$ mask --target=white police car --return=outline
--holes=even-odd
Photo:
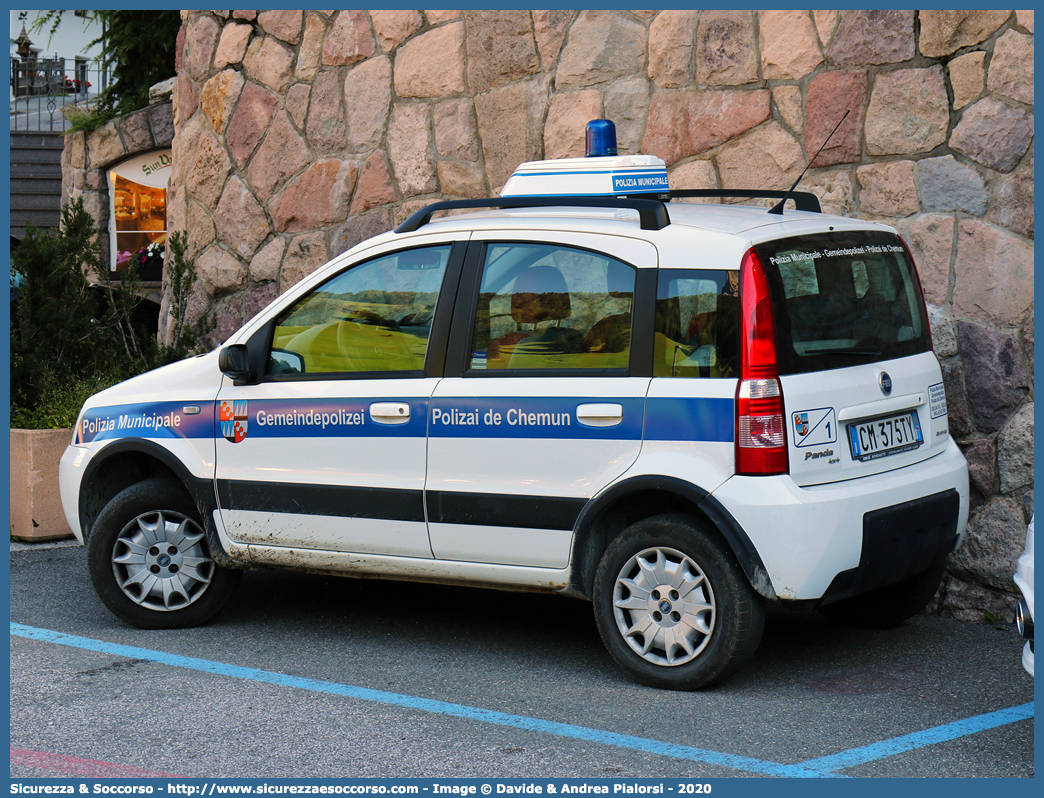
[[[960,543],[968,513],[967,464],[948,433],[946,401],[921,291],[909,251],[890,227],[821,214],[814,195],[788,192],[799,210],[668,201],[687,196],[783,196],[783,192],[669,191],[663,162],[653,157],[608,155],[522,165],[500,198],[436,203],[330,262],[275,301],[216,351],[139,376],[88,400],[60,470],[67,521],[88,550],[95,590],[114,614],[139,627],[181,627],[204,623],[227,603],[243,567],[270,565],[332,573],[558,592],[592,599],[597,626],[613,658],[642,683],[681,690],[710,685],[751,658],[762,634],[766,598],[803,603],[842,621],[871,626],[893,625],[921,610],[940,583],[944,557]],[[433,220],[435,210],[487,209]]]

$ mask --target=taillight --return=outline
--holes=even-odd
[[[740,380],[736,397],[736,424],[735,447],[737,473],[744,475],[764,475],[785,473],[789,471],[782,387],[778,375],[775,329],[768,283],[763,264],[753,249],[744,254],[740,272]]]

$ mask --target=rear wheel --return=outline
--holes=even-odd
[[[733,673],[751,658],[761,638],[765,616],[764,601],[751,587],[731,552],[714,533],[692,517],[681,515],[661,515],[637,522],[625,530],[605,551],[596,574],[593,593],[595,620],[603,640],[613,659],[639,682],[655,687],[687,690],[709,686]]]
[[[182,628],[204,624],[216,615],[232,595],[241,575],[241,571],[219,567],[212,559],[196,505],[183,486],[174,480],[155,479],[135,484],[115,496],[100,513],[88,541],[88,563],[93,586],[104,604],[118,617],[139,628]]]
[[[821,606],[818,611],[830,621],[839,625],[861,628],[883,629],[893,627],[922,611],[937,591],[945,571],[945,558],[941,558],[926,571],[897,583],[863,594]]]

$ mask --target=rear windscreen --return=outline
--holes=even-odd
[[[801,236],[768,242],[755,247],[769,277],[777,336],[778,367],[781,374],[819,371],[913,355],[930,350],[929,330],[917,278],[900,239],[893,234],[863,231],[852,231]]]

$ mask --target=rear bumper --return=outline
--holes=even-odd
[[[732,477],[712,494],[730,512],[749,537],[763,561],[777,597],[790,600],[819,600],[829,592],[851,595],[880,586],[914,568],[908,575],[918,572],[925,557],[929,566],[934,558],[957,547],[966,528],[968,513],[968,477],[966,461],[952,439],[943,453],[928,460],[882,474],[825,485],[800,487],[787,475],[768,477]],[[957,516],[921,536],[922,541],[903,524],[901,529],[891,530],[887,521],[904,516],[900,504],[916,507],[926,499],[948,493],[952,498],[928,506],[954,508]],[[844,572],[852,572],[838,581],[848,583],[831,591],[831,584]],[[865,531],[868,522],[872,531],[864,560]],[[889,563],[890,558],[900,558],[901,563]]]

